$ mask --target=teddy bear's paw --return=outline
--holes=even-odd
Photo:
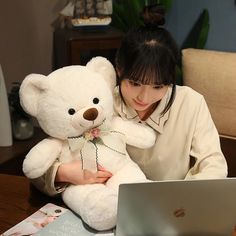
[[[144,148],[148,148],[152,147],[155,143],[156,139],[156,135],[155,131],[151,128],[147,126],[141,126],[142,130],[140,130],[140,136],[139,138],[137,134],[137,136],[139,141],[141,142],[139,146],[137,147]]]
[[[117,211],[117,205],[118,197],[116,192],[102,184],[91,184],[93,185],[88,185],[70,186],[63,192],[62,197],[65,204],[75,212],[80,215],[84,222],[88,224],[91,227],[97,230],[106,230],[110,229],[114,227],[116,223]]]
[[[141,148],[149,148],[155,144],[156,138],[156,134],[154,130],[150,127],[144,124],[134,122],[133,120],[124,120],[120,117],[114,117],[112,121],[112,126],[115,130],[124,134],[125,134],[127,144]]]
[[[115,227],[116,225],[117,217],[117,213],[113,211],[114,212],[108,212],[110,211],[102,212],[104,211],[98,213],[103,215],[100,217],[93,217],[93,215],[90,216],[86,218],[84,218],[84,221],[91,227],[96,230],[101,231],[109,230]]]
[[[100,231],[107,230],[111,229],[111,228],[115,227],[117,219],[117,210],[118,198],[117,194],[109,189],[108,191],[100,191],[90,198],[90,197],[87,198],[86,205],[84,208],[84,211],[83,218],[86,223],[93,228]]]
[[[43,160],[45,159],[41,157],[35,158],[29,158],[32,156],[27,156],[25,160],[23,162],[23,168],[22,168],[24,173],[28,178],[32,179],[37,178],[43,175],[48,169],[52,164],[52,162],[48,160]]]
[[[31,179],[37,178],[41,176],[46,172],[49,167],[49,166],[33,164],[35,163],[28,159],[25,159],[23,163],[23,171],[26,176]],[[37,169],[36,167],[37,165]]]
[[[28,178],[36,178],[42,176],[49,168],[55,161],[59,155],[61,148],[61,142],[55,139],[44,139],[31,149],[29,153],[27,154],[25,159],[23,163],[23,171]]]

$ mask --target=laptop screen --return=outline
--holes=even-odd
[[[191,180],[165,181],[145,183],[125,184],[120,185],[119,191],[118,214],[116,233],[117,236],[128,236],[169,235],[195,235],[199,236],[210,235],[224,235],[232,236],[236,223],[236,178],[227,178],[229,179],[205,180]]]

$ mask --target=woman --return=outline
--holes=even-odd
[[[151,127],[156,131],[157,137],[155,145],[149,149],[143,150],[134,147],[128,146],[127,149],[131,157],[141,168],[147,177],[152,180],[187,179],[218,178],[223,178],[227,176],[227,165],[224,157],[221,151],[218,133],[212,119],[203,96],[188,87],[175,85],[175,71],[178,58],[178,49],[175,42],[167,30],[161,26],[164,22],[164,18],[158,6],[145,9],[143,16],[145,26],[130,31],[124,38],[116,57],[116,66],[118,77],[118,86],[115,91],[115,111],[124,119],[133,120],[137,122],[143,123]],[[75,161],[65,164],[55,163],[43,177],[35,184],[49,195],[55,195],[63,190],[66,183],[76,184],[97,183],[105,183],[112,174],[107,170],[100,167],[97,173],[92,173],[86,170],[77,171],[82,168],[80,161]]]

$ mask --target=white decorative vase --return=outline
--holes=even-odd
[[[11,146],[13,142],[12,139],[12,131],[10,114],[8,100],[5,84],[5,83],[1,66],[0,64],[0,147],[3,146]]]

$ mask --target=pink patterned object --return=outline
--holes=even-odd
[[[94,140],[94,139],[99,137],[101,132],[99,128],[95,128],[93,129],[92,129],[84,134],[84,138],[89,141],[90,140]]]

